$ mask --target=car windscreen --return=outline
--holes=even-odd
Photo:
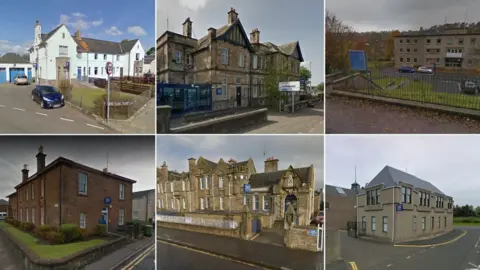
[[[27,76],[18,76],[18,78],[25,79],[27,79]]]
[[[39,91],[44,95],[53,93],[57,93],[58,91],[53,87],[39,87]]]

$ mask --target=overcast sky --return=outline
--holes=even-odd
[[[323,136],[305,136],[301,135],[287,136],[229,136],[223,135],[193,136],[183,135],[167,136],[157,136],[157,165],[160,167],[165,160],[170,170],[184,171],[188,173],[188,158],[193,157],[197,159],[200,155],[211,161],[216,162],[222,157],[226,162],[231,158],[238,161],[244,161],[251,157],[254,161],[257,172],[264,172],[264,161],[269,157],[274,157],[279,159],[279,170],[283,169],[287,169],[290,164],[294,167],[309,167],[312,163],[315,167],[316,189],[323,187],[323,179],[324,173],[323,169],[324,159]],[[266,147],[266,155],[263,154]]]
[[[345,23],[351,26],[357,31],[361,32],[366,31],[373,31],[397,29],[401,31],[410,30],[417,30],[421,27],[429,28],[431,26],[444,24],[446,16],[447,23],[462,22],[475,22],[480,21],[480,1],[476,0],[405,0],[401,1],[391,0],[343,0],[339,1],[331,0],[326,0],[326,6],[327,10],[334,13]]]
[[[459,135],[451,136],[394,135],[381,136],[377,135],[334,136],[330,135],[326,139],[326,178],[328,184],[349,188],[354,181],[355,165],[357,169],[357,180],[361,186],[370,181],[387,165],[405,171],[431,183],[446,194],[454,198],[455,204],[462,205],[468,204],[480,207],[480,172],[480,152],[478,147],[480,143],[480,136],[465,136]]]
[[[323,12],[324,6],[324,0],[297,0],[293,2],[289,0],[245,0],[241,1],[229,0],[157,0],[157,36],[162,35],[167,29],[167,17],[168,19],[168,30],[174,32],[183,34],[182,25],[186,18],[190,17],[193,23],[193,37],[199,39],[207,34],[207,29],[211,27],[217,28],[227,24],[227,13],[231,7],[235,8],[244,27],[248,38],[250,33],[254,28],[258,28],[260,32],[260,42],[271,42],[277,45],[299,40],[306,68],[310,68],[310,60],[312,71],[312,84],[315,85],[323,81],[324,65],[324,52],[323,48],[324,26]]]
[[[155,188],[155,136],[35,136],[1,136],[0,141],[0,198],[4,198],[15,191],[14,187],[21,182],[23,164],[29,165],[30,175],[34,174],[37,169],[35,156],[38,152],[39,145],[43,145],[46,156],[46,166],[60,156],[93,168],[101,170],[107,166],[107,152],[109,157],[109,171],[113,173],[133,179],[138,182],[133,186],[135,191]]]

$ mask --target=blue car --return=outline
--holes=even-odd
[[[414,73],[417,71],[412,67],[407,66],[403,66],[399,68],[398,72],[401,73]]]
[[[48,85],[37,85],[32,91],[32,100],[40,104],[41,107],[46,109],[63,107],[65,103],[64,102],[64,97],[55,87]]]

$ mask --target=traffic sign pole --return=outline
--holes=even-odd
[[[112,62],[108,62],[106,63],[107,79],[107,114],[106,119],[108,124],[109,123],[110,117],[110,77],[112,73],[113,67],[113,66]]]

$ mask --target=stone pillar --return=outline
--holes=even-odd
[[[240,230],[241,236],[241,238],[245,240],[250,240],[252,236],[251,230],[251,226],[252,220],[251,213],[249,208],[247,204],[245,207],[244,205],[244,213],[242,213],[241,228],[240,226],[241,232]]]
[[[157,133],[169,133],[170,131],[170,123],[171,111],[172,107],[165,105],[163,106],[157,106]]]
[[[325,263],[327,264],[338,261],[342,259],[341,254],[341,249],[340,232],[336,230],[328,230],[324,231],[325,235],[324,252],[326,252],[326,261]]]

